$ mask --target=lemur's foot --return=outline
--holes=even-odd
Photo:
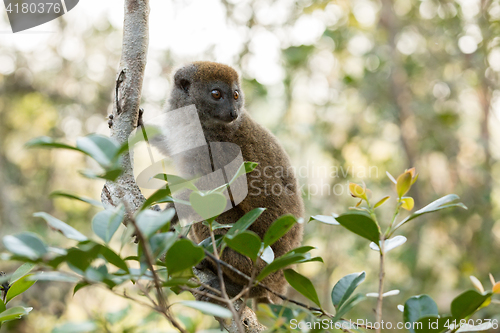
[[[108,126],[110,129],[113,125],[113,116],[114,118],[113,114],[109,114],[108,117]]]
[[[144,109],[143,108],[139,108],[139,114],[138,118],[137,127],[144,125],[142,117],[144,112]]]
[[[139,108],[139,115],[137,125],[136,127],[143,125],[143,121],[142,117],[144,112],[144,109],[143,108]],[[114,118],[113,114],[109,114],[111,115],[108,115],[108,126],[110,129],[113,125],[113,118]]]

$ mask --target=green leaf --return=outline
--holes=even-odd
[[[360,273],[354,273],[347,275],[343,277],[337,282],[332,290],[331,295],[332,303],[336,308],[340,308],[349,298],[357,287],[365,280],[366,274],[364,271]]]
[[[18,307],[13,307],[4,311],[0,313],[0,323],[1,323],[21,318],[22,316],[27,315],[31,312],[33,308],[29,307],[25,308],[26,307],[16,306]]]
[[[316,215],[310,217],[309,222],[314,221],[322,222],[323,223],[333,225],[338,225],[340,224],[336,221],[334,216],[332,215]]]
[[[22,265],[11,275],[10,280],[10,284],[11,284],[15,282],[30,272],[36,265],[37,264],[29,263],[25,263]]]
[[[233,224],[219,224],[218,222],[214,221],[212,223],[212,230],[223,229],[229,229],[233,227]],[[209,224],[205,221],[201,222],[205,225],[209,226]]]
[[[313,302],[321,308],[321,305],[316,291],[311,281],[306,277],[298,273],[291,269],[284,270],[284,275],[289,284],[296,290]]]
[[[204,219],[207,220],[211,218],[219,215],[223,212],[226,207],[227,203],[227,199],[223,194],[216,192],[205,194],[201,192],[196,192],[191,192],[189,200],[193,209]]]
[[[40,217],[44,219],[50,227],[56,231],[58,231],[63,234],[67,238],[79,241],[86,241],[87,237],[75,229],[64,222],[44,212],[38,212],[33,214],[34,217]]]
[[[141,210],[144,210],[148,208],[154,204],[160,201],[168,200],[173,203],[173,199],[171,196],[171,192],[169,188],[161,188],[153,193],[144,203],[141,208]]]
[[[248,229],[248,227],[252,225],[260,215],[264,212],[265,208],[256,208],[247,213],[236,222],[232,227],[232,228],[227,231],[226,236],[230,236],[235,235]]]
[[[228,246],[237,252],[246,256],[256,262],[258,254],[262,246],[261,240],[257,234],[253,232],[249,231],[245,231],[234,235],[226,235],[224,240]]]
[[[173,244],[167,252],[165,261],[166,265],[169,275],[172,275],[178,272],[191,268],[200,262],[204,257],[204,252],[201,247],[196,245],[191,241],[187,239],[180,239]]]
[[[460,207],[464,209],[468,208],[462,203],[452,203],[452,202],[460,199],[456,194],[450,194],[438,199],[419,210],[410,215],[399,223],[394,229],[398,228],[409,221],[418,217],[422,215],[447,208],[456,207]]]
[[[88,322],[72,323],[74,322],[68,323],[66,323],[53,329],[51,333],[85,333],[94,332],[99,328],[97,324],[93,321],[86,321]]]
[[[85,242],[79,243],[79,248],[69,248],[66,256],[65,261],[69,266],[72,270],[79,274],[83,274],[83,273],[101,254],[101,245],[96,243],[92,241]]]
[[[73,293],[74,296],[76,293],[77,292],[85,287],[89,286],[90,285],[89,283],[85,281],[80,281],[82,282],[77,283],[74,288]]]
[[[14,236],[8,235],[3,238],[3,242],[6,249],[15,254],[19,256],[28,258],[32,260],[36,260],[48,252],[46,245],[42,241],[38,236],[32,233],[25,232]]]
[[[105,246],[100,246],[100,253],[106,260],[106,261],[123,270],[128,273],[129,271],[128,267],[124,260],[117,254],[111,249]]]
[[[404,312],[403,316],[405,323],[412,323],[416,322],[420,319],[429,316],[438,316],[438,309],[436,304],[430,296],[426,295],[420,295],[411,297],[406,301],[404,308]],[[413,326],[409,329],[411,333],[415,333]]]
[[[217,317],[222,318],[232,318],[232,314],[229,310],[218,305],[206,302],[196,301],[184,301],[177,303],[200,311],[208,315]]]
[[[87,178],[92,179],[102,179],[111,181],[115,181],[121,174],[123,171],[123,169],[119,167],[115,167],[117,168],[113,168],[105,170],[105,173],[99,174],[93,171],[89,170],[85,170],[79,171],[80,174]]]
[[[297,222],[296,218],[292,215],[287,214],[280,217],[275,221],[271,225],[268,229],[264,236],[263,242],[265,247],[272,245],[288,232]]]
[[[318,258],[311,258],[309,253],[288,253],[276,259],[273,262],[265,267],[256,278],[257,281],[261,281],[270,274],[281,269],[297,263],[303,263],[313,261],[318,261]]]
[[[65,149],[74,150],[82,153],[86,153],[80,149],[66,144],[55,142],[52,138],[45,136],[41,137],[38,137],[31,140],[24,145],[28,148],[46,148],[53,149],[51,148],[61,149]]]
[[[149,210],[140,211],[136,218],[137,226],[145,238],[148,239],[155,233],[166,225],[171,221],[175,214],[175,209],[171,208],[160,212]]]
[[[91,266],[89,266],[85,271],[84,275],[85,279],[86,280],[92,283],[93,282],[103,282],[104,280],[107,276],[107,272],[102,272],[99,270]]]
[[[373,242],[377,244],[380,239],[380,233],[379,229],[377,225],[370,216],[362,212],[353,211],[349,213],[343,214],[336,218],[339,223],[347,229],[356,234]]]
[[[314,249],[316,249],[316,247],[310,246],[303,246],[291,250],[284,255],[290,254],[301,253],[306,253]]]
[[[201,242],[198,245],[211,253],[213,253],[213,249],[212,240],[210,236],[209,236]],[[215,235],[215,237],[216,247],[219,248],[225,236],[226,235]]]
[[[93,199],[87,198],[72,194],[60,191],[55,191],[50,194],[51,197],[63,197],[88,203],[94,206],[99,207],[103,207],[101,202],[98,201]]]
[[[239,177],[247,173],[249,173],[253,171],[258,165],[258,163],[252,162],[244,162],[239,168],[228,184],[230,185],[231,184]]]
[[[30,275],[30,279],[31,279],[39,281],[51,281],[64,282],[75,283],[79,281],[77,277],[69,275],[64,273],[58,272],[39,272],[34,274]]]
[[[474,290],[468,290],[458,296],[452,301],[451,306],[451,313],[454,319],[458,321],[471,315],[486,301],[491,298],[492,292],[481,294]]]
[[[0,313],[1,313],[6,310],[6,306],[2,298],[0,298]]]
[[[161,136],[162,133],[160,128],[156,126],[148,125],[144,125],[143,131],[138,130],[124,143],[120,147],[116,153],[114,157],[116,158],[120,155],[128,151],[130,146],[134,147],[133,146],[138,143],[144,141],[148,141],[150,142],[153,137]]]
[[[190,179],[185,179],[181,177],[176,175],[160,173],[160,174],[155,175],[153,178],[161,180],[167,182],[167,187],[170,191],[175,192],[185,188],[189,189],[193,191],[198,191],[198,190],[194,184],[194,180]]]
[[[84,152],[91,157],[97,162],[104,168],[107,169],[113,165],[115,161],[115,157],[117,153],[120,148],[117,142],[111,138],[100,135],[92,134],[85,137],[78,138],[76,144],[77,148]]]
[[[168,232],[166,233],[162,233],[153,235],[150,239],[150,244],[151,250],[155,259],[157,258],[168,250],[175,242],[177,238],[174,232]]]
[[[105,243],[109,243],[109,242],[119,227],[123,220],[125,212],[123,206],[113,209],[107,209],[96,214],[92,221],[92,229],[96,235],[102,239]]]
[[[19,295],[29,289],[36,281],[30,280],[29,277],[33,275],[26,275],[15,282],[11,284],[6,296],[6,303],[7,303],[15,297]]]
[[[357,304],[366,299],[366,296],[362,294],[358,294],[348,299],[343,305],[343,306],[338,309],[333,320],[335,322],[341,319],[342,315],[343,316],[349,311],[357,305]]]

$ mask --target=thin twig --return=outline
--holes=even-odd
[[[107,286],[103,285],[98,285],[105,289],[120,297],[131,300],[136,303],[143,306],[147,307],[155,311],[156,312],[160,312],[158,308],[157,307],[142,301],[142,300],[134,298],[134,297],[128,295],[125,289],[123,292],[123,294],[111,289],[111,291]]]
[[[188,333],[175,319],[170,313],[168,303],[163,292],[162,287],[161,281],[154,268],[154,261],[147,240],[142,233],[137,224],[135,218],[131,217],[130,220],[135,229],[135,234],[140,244],[142,245],[146,262],[152,274],[157,296],[160,311],[172,324],[176,328],[183,333]],[[132,215],[129,210],[128,204],[124,200],[123,203],[130,217]]]
[[[381,329],[382,313],[383,298],[384,276],[385,278],[384,263],[385,239],[383,235],[381,234],[380,239],[381,237],[380,244],[380,262],[379,283],[378,298],[376,312],[376,320],[379,324],[376,330],[377,333],[381,333]]]
[[[137,281],[136,285],[137,285],[140,290],[144,293],[145,297],[147,297],[155,306],[159,306],[158,305],[153,298],[149,295],[149,291]]]
[[[257,264],[259,259],[260,261],[260,258],[258,257],[252,268],[251,275],[250,279],[247,286],[244,289],[245,292],[242,294],[245,296],[243,301],[243,305],[240,309],[239,312],[240,317],[242,313],[249,296],[251,288],[253,287],[254,283],[255,276],[257,272]],[[236,298],[237,299],[240,297]]]
[[[220,264],[221,260],[220,260],[215,239],[215,236],[212,228],[210,225],[209,229],[213,247],[214,255],[217,260],[217,271],[220,283],[220,286],[222,297],[233,315],[235,324],[236,324],[239,332],[244,333],[245,331],[241,321],[239,314],[236,310],[233,303],[229,297],[226,290],[225,283],[223,276],[223,272]],[[244,307],[244,303],[243,305],[242,307]]]
[[[200,286],[213,292],[220,296],[221,295],[221,291],[215,288],[214,288],[207,284],[202,282],[199,279]]]
[[[196,294],[201,296],[205,296],[215,300],[222,303],[227,303],[226,299],[219,297],[205,290],[201,290],[187,287],[183,286],[180,286],[180,289],[183,290],[191,292],[193,295]]]

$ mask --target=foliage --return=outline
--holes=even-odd
[[[0,289],[2,296],[0,300],[0,329],[3,323],[17,319],[29,314],[33,308],[29,307],[16,306],[7,308],[7,304],[13,299],[29,289],[37,280],[32,278],[34,274],[29,274],[34,267],[34,265],[30,263],[25,263],[19,267],[16,271],[9,275],[0,274]]]
[[[189,204],[199,212],[207,212],[206,205],[210,204],[210,216],[206,216],[204,221],[212,235],[198,245],[186,238],[181,228],[171,229],[170,222],[175,214],[172,208],[160,212],[148,209],[165,198],[172,198],[167,186],[164,192],[155,192],[138,212],[130,212],[123,206],[98,212],[92,220],[92,229],[96,235],[88,237],[66,223],[46,213],[36,213],[35,217],[43,218],[51,228],[76,243],[70,248],[59,248],[48,245],[34,233],[25,233],[4,236],[3,242],[9,253],[3,254],[4,259],[25,262],[18,270],[1,282],[8,282],[3,289],[4,296],[1,304],[0,323],[18,318],[29,313],[31,308],[15,307],[7,309],[5,305],[34,284],[37,280],[76,283],[74,293],[91,286],[101,286],[114,293],[150,307],[164,316],[178,328],[177,319],[170,316],[167,291],[200,293],[226,303],[227,309],[212,303],[197,301],[184,301],[175,304],[192,308],[211,316],[230,318],[236,315],[233,303],[270,274],[282,269],[288,284],[318,307],[309,306],[291,299],[287,299],[291,304],[261,306],[257,312],[260,320],[271,328],[295,332],[300,323],[312,326],[310,331],[320,331],[327,328],[318,329],[313,323],[322,323],[326,316],[330,328],[351,325],[357,331],[373,327],[360,326],[343,317],[369,296],[377,297],[377,322],[381,322],[383,298],[399,294],[398,289],[383,293],[384,271],[384,258],[389,251],[405,243],[406,237],[393,234],[409,222],[426,214],[453,207],[466,208],[456,195],[446,195],[397,222],[401,211],[413,211],[413,199],[406,195],[418,177],[413,167],[395,178],[388,175],[394,183],[397,195],[393,218],[386,224],[379,223],[376,210],[389,200],[387,195],[372,205],[370,189],[352,182],[349,186],[351,196],[359,200],[348,213],[314,216],[309,220],[342,227],[371,242],[370,248],[379,252],[381,273],[379,293],[353,293],[367,277],[365,272],[349,274],[340,279],[331,290],[331,301],[336,313],[330,314],[324,310],[314,285],[307,277],[289,267],[304,262],[323,261],[321,257],[311,257],[310,252],[314,247],[305,246],[294,249],[276,259],[270,247],[297,223],[303,223],[290,215],[284,215],[273,222],[262,239],[248,229],[264,211],[263,207],[254,209],[233,224],[221,225],[215,221],[226,205],[215,205],[213,200],[199,199],[220,194],[228,184],[211,191],[200,191],[193,185]],[[435,302],[427,295],[414,296],[407,300],[402,310],[405,324],[428,323],[435,319],[437,326],[429,329],[411,328],[410,333],[454,331],[477,311],[489,305],[494,294],[500,292],[498,285],[492,277],[493,291],[486,291],[476,278],[471,278],[478,291],[470,290],[459,295],[451,302],[451,315],[439,315]],[[219,296],[205,293],[195,288],[203,285],[193,274],[193,268],[207,256],[217,261],[226,247],[247,256],[255,265],[248,285],[238,297],[231,299],[224,292]],[[80,139],[76,148],[46,139],[37,139],[30,142],[29,146],[76,150],[95,159],[103,169],[103,175],[108,175],[116,170],[117,152],[123,150],[106,137],[92,135],[89,139]],[[126,216],[131,216],[124,233],[125,237],[135,234],[140,243],[135,257],[125,257],[111,246],[111,242],[121,224],[126,221]],[[95,320],[68,324],[55,328],[53,332],[64,332],[70,325],[75,332],[98,330],[101,324]],[[130,281],[138,286],[146,300],[140,300],[117,291],[119,287]],[[110,325],[120,321],[130,309],[127,308],[105,316]],[[256,164],[244,163],[238,175],[252,171]],[[213,230],[227,228],[227,233],[216,238]],[[83,199],[76,195],[65,196],[92,204],[93,200]],[[259,261],[265,261],[265,267],[258,273],[256,268]],[[30,272],[36,267],[41,269],[48,267],[54,270]],[[132,268],[130,262],[136,262],[140,268]],[[489,328],[498,324],[491,320]],[[460,332],[468,331],[462,325]],[[158,301],[152,300],[155,292]],[[62,268],[67,265],[69,271]]]

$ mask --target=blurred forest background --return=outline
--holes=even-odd
[[[413,295],[428,294],[436,300],[441,312],[448,312],[451,299],[470,286],[469,275],[477,276],[489,290],[488,272],[500,280],[500,0],[357,0],[353,1],[227,0],[151,0],[150,44],[142,102],[147,115],[160,111],[170,90],[172,70],[191,60],[214,60],[235,66],[242,73],[247,110],[260,122],[276,134],[289,153],[299,174],[308,215],[342,213],[356,202],[347,194],[347,181],[366,182],[376,200],[395,191],[385,172],[397,175],[413,165],[421,176],[410,193],[417,209],[445,194],[457,193],[469,210],[454,209],[423,217],[400,230],[409,242],[388,254],[386,290],[401,289],[400,295],[385,299],[385,320],[402,321],[402,315],[395,307]],[[108,135],[106,120],[110,108],[121,49],[122,1],[83,1],[63,18],[13,36],[4,11],[0,19],[0,235],[30,230],[43,235],[55,246],[67,241],[47,228],[42,220],[32,217],[33,212],[46,211],[90,235],[90,222],[97,209],[76,201],[49,198],[51,191],[62,190],[98,199],[103,184],[80,177],[78,173],[88,162],[69,151],[26,150],[23,146],[32,137],[47,135],[72,144],[77,137],[96,132]],[[326,305],[334,282],[346,274],[367,270],[367,282],[362,286],[363,292],[376,292],[379,256],[368,248],[368,243],[340,227],[312,223],[307,225],[304,243],[319,248],[314,253],[323,257],[326,263],[310,263],[300,266],[298,271],[312,279]],[[15,302],[35,307],[29,317],[1,328],[1,332],[49,332],[56,324],[96,317],[126,307],[126,302],[95,288],[72,296],[71,286],[39,282]],[[125,320],[141,325],[152,319],[146,332],[161,331],[161,326],[140,307]],[[370,299],[347,317],[374,319],[375,299]],[[500,318],[498,304],[482,314],[485,318]],[[396,202],[390,201],[380,209],[386,220]],[[191,320],[213,325],[212,319],[193,313]],[[16,267],[2,261],[0,270],[13,271]]]

